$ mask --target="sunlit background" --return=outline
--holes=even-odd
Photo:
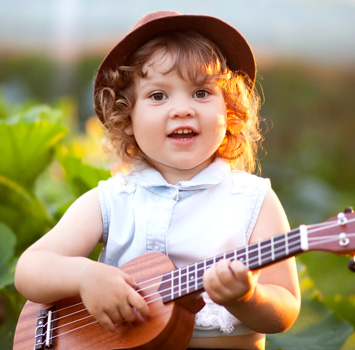
[[[69,155],[81,158],[92,166],[107,168],[107,160],[101,150],[102,131],[94,116],[92,95],[95,72],[104,56],[144,14],[152,11],[170,9],[184,13],[213,15],[225,20],[237,28],[247,39],[254,51],[258,65],[257,88],[264,100],[261,114],[265,136],[264,150],[260,153],[261,175],[271,178],[272,184],[286,210],[292,227],[322,221],[349,206],[355,206],[355,148],[354,144],[355,118],[355,0],[173,0],[30,0],[0,0],[0,121],[8,117],[7,113],[15,113],[26,104],[58,106],[71,117],[67,124],[76,132],[64,142]],[[307,316],[298,322],[295,329],[296,338],[271,338],[270,349],[282,348],[291,343],[294,349],[312,349],[312,342],[316,343],[315,334],[321,334],[323,350],[355,350],[355,344],[355,277],[346,269],[346,261],[332,255],[303,254],[299,259],[300,276],[305,276],[302,283],[303,309]],[[68,203],[86,187],[75,178],[79,162],[57,154],[57,162],[66,168],[77,169],[61,184],[57,181],[65,175],[58,164],[50,165],[38,178],[30,189],[44,204],[53,221],[57,220]],[[12,277],[3,289],[2,264],[0,249],[0,349],[3,333],[11,340],[16,314],[15,310],[10,321],[2,310],[14,308]],[[0,198],[0,226],[3,220],[15,233],[21,219],[8,220],[5,206],[18,205],[16,200],[9,205]],[[29,244],[32,227],[28,224],[17,244],[13,259]],[[49,223],[39,225],[37,209],[28,209],[25,204],[22,209],[28,211],[28,222],[42,228]],[[86,167],[81,170],[83,178],[93,174],[90,185],[95,186],[97,171]],[[73,195],[69,188],[72,181],[79,190]],[[0,168],[0,196],[3,172]],[[303,342],[306,338],[311,344],[305,347]],[[11,274],[12,259],[7,265]],[[22,179],[13,172],[20,185]],[[0,153],[0,164],[6,160]]]
[[[113,46],[147,12],[164,9],[171,9],[186,13],[200,13],[218,16],[238,28],[251,44],[256,56],[258,67],[258,88],[266,98],[261,115],[267,119],[269,132],[266,136],[265,148],[267,153],[261,156],[265,176],[277,177],[274,186],[279,186],[278,177],[294,174],[288,185],[298,187],[293,181],[299,181],[298,170],[306,172],[307,177],[303,177],[305,192],[296,190],[296,197],[303,196],[302,208],[295,208],[291,217],[297,223],[304,218],[304,204],[309,215],[310,208],[317,214],[320,205],[322,214],[332,211],[328,204],[334,187],[343,191],[354,176],[350,149],[355,149],[351,141],[355,104],[353,96],[355,68],[355,0],[263,0],[177,1],[65,0],[1,1],[0,16],[0,87],[5,99],[13,104],[26,100],[35,100],[41,103],[52,103],[62,96],[70,96],[77,101],[78,118],[81,127],[93,113],[92,100],[93,80],[100,61]],[[342,163],[335,166],[332,161],[341,159]],[[308,219],[319,220],[319,216],[315,215]],[[286,167],[280,172],[280,164]],[[287,199],[285,207],[291,206]]]
[[[292,62],[301,65],[323,66],[332,71],[345,70],[354,70],[355,63],[355,0],[255,0],[251,1],[235,0],[204,1],[200,0],[163,1],[155,0],[148,1],[136,0],[125,1],[117,0],[35,0],[31,1],[21,0],[6,1],[1,0],[0,21],[0,79],[2,91],[10,101],[17,101],[29,98],[50,101],[63,94],[74,94],[80,98],[81,118],[87,117],[92,105],[91,95],[93,78],[99,61],[116,42],[145,14],[152,11],[164,9],[171,9],[186,13],[207,14],[217,16],[235,26],[247,39],[255,52],[260,72],[267,66],[281,62]],[[12,69],[8,65],[9,61],[15,62]]]

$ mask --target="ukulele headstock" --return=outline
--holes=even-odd
[[[331,252],[338,255],[355,255],[355,214],[353,208],[348,208],[343,212],[339,213],[336,217],[333,217],[323,223],[307,226],[308,246],[310,250],[318,250]],[[354,270],[355,268],[355,261],[354,263]]]
[[[352,254],[352,255],[348,264],[348,268],[353,272],[355,272],[355,254]],[[348,213],[349,214],[354,213],[354,209],[351,207],[349,207],[344,210],[344,213]]]
[[[308,250],[318,250],[331,252],[338,255],[352,255],[347,267],[353,272],[355,272],[355,215],[353,207],[347,207],[344,212],[320,224],[308,226],[302,225],[303,226],[302,230],[306,230],[307,240],[306,245]]]

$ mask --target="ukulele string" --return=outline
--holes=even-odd
[[[172,289],[169,286],[168,288],[153,292],[153,293],[143,296],[144,299],[152,298],[156,295],[159,295],[159,297],[155,299],[146,301],[148,305],[149,304],[155,302],[162,299],[161,294]],[[86,307],[53,319],[53,322],[87,311]],[[156,287],[160,285],[160,283],[157,283],[144,288],[142,288],[137,290],[137,292],[141,292],[150,288]],[[83,302],[76,303],[77,304],[56,310],[57,313],[75,306],[83,305]],[[78,322],[88,317],[86,316],[76,320],[72,322],[66,323],[54,329],[66,326],[71,323]],[[182,289],[186,289],[188,285],[191,281],[186,278],[186,281],[180,284]],[[275,258],[278,258],[280,256],[276,253],[282,250],[284,251],[283,247],[275,248]],[[165,282],[170,282],[174,281],[179,278],[179,276],[175,276],[164,281]],[[258,256],[254,256],[249,259],[250,263],[256,262],[258,260]],[[289,247],[291,250],[294,246],[299,247],[299,240],[294,242]],[[227,260],[231,261],[236,260],[237,255],[237,251],[235,249],[235,257],[231,257]],[[205,270],[204,266],[203,268],[198,268],[194,273],[194,274]],[[254,253],[259,249],[249,250],[249,255]],[[190,274],[182,274],[181,277],[187,276]],[[199,281],[203,277],[199,277],[195,280]],[[167,274],[172,274],[170,273],[178,270],[173,270]],[[270,246],[271,245],[265,245],[263,248]],[[150,280],[154,280],[158,278],[154,278]],[[148,283],[145,281],[141,283]]]
[[[319,242],[324,243],[334,242],[339,240],[339,237],[336,235],[332,235],[334,236],[329,236],[313,237],[314,240],[318,239],[318,242],[314,242],[309,244],[310,247],[313,246],[317,245]],[[162,298],[160,293],[167,291],[171,291],[172,287],[169,287],[168,289],[162,290],[158,294],[157,292],[150,295],[148,296],[151,297],[154,295],[160,295],[155,299],[150,300],[146,303],[148,304],[161,300]],[[198,276],[193,282],[195,286],[199,286],[202,288],[203,276]],[[348,236],[351,237],[355,237],[355,233],[349,233]],[[186,282],[181,284],[181,286],[186,285],[192,281],[188,281]],[[230,258],[226,260],[228,260],[232,261],[236,259]],[[187,289],[194,289],[194,287],[187,287]],[[198,287],[195,291],[199,290],[200,288]],[[284,257],[283,253],[280,257]],[[174,278],[170,280],[173,280],[177,278],[177,277]],[[188,290],[187,295],[189,292]],[[300,241],[297,242],[300,243]],[[173,297],[172,300],[174,299]]]
[[[81,329],[96,323],[99,321],[95,320],[91,322],[77,327],[67,331],[51,336],[51,339],[54,339],[67,334]],[[46,342],[46,341],[41,342],[43,343],[38,342],[38,344],[36,341],[36,346],[39,345],[43,346]],[[44,339],[45,338],[47,333],[47,331],[46,330],[43,334]],[[57,327],[58,328],[53,328],[55,329],[59,328]]]
[[[340,222],[337,220],[333,220],[335,221],[327,221],[320,223],[306,226],[309,227],[318,227],[322,230],[323,230],[325,226],[325,228],[332,228],[343,225],[338,223]],[[344,224],[345,225],[349,223],[353,223],[355,222],[355,218],[353,219],[347,219]],[[314,232],[313,230],[312,232]]]
[[[59,317],[55,318],[52,319],[52,322],[56,322],[65,318],[73,316],[83,312],[88,311],[87,308],[84,307],[84,308],[72,312]],[[60,309],[56,310],[57,313],[61,312],[66,309],[69,309],[75,306],[85,305],[83,304],[85,303],[81,302],[80,303]],[[80,319],[79,319],[73,322],[75,322],[79,321],[86,318],[87,318],[87,316]],[[66,323],[65,325],[72,323],[72,322],[68,322],[70,323]],[[47,325],[46,323],[45,326]]]
[[[310,237],[315,242],[312,242],[308,245],[313,246],[320,242],[325,243],[334,241],[338,240],[338,236],[321,236],[319,237]],[[148,299],[147,304],[149,304],[161,300],[162,298],[160,293],[163,293],[172,289],[170,287],[166,289],[159,292],[155,292],[149,295],[144,296],[145,299],[150,298],[156,295],[159,297],[149,300]],[[70,322],[58,327],[54,328],[55,330],[61,327],[67,326],[76,322],[82,321],[93,316],[90,315],[89,316],[83,317],[77,320]],[[86,308],[77,311],[63,316],[56,319],[57,320],[70,316],[72,316],[81,312],[86,311]],[[204,277],[200,276],[193,282],[199,286],[202,282],[203,278]],[[187,281],[181,284],[180,284],[182,289],[187,288],[189,281]],[[170,282],[178,277],[175,277],[167,281]],[[354,234],[349,234],[350,238],[351,237],[355,236],[355,232]],[[256,259],[258,257],[252,257],[251,261]],[[295,241],[294,245],[299,243],[299,241]],[[230,258],[228,259],[232,261],[236,259]],[[275,255],[275,258],[278,258],[279,256]],[[78,329],[82,328],[84,326],[80,326]],[[311,231],[319,231],[319,229]],[[71,307],[67,307],[63,309],[67,309]],[[283,254],[281,256],[282,257],[285,255]],[[204,270],[203,268],[199,270]],[[78,305],[83,303],[78,303]],[[66,332],[61,334],[66,334]],[[70,332],[76,329],[71,330]],[[292,249],[292,245],[290,248]]]
[[[283,242],[282,240],[277,242],[275,241],[271,241],[267,244],[259,247],[257,243],[253,243],[248,247],[253,246],[253,249],[248,249],[247,253],[246,251],[238,252],[238,248],[228,253],[234,252],[234,256],[227,259],[231,261],[238,260],[238,255],[242,256],[246,255],[249,257],[248,261],[249,265],[251,265],[260,259],[261,260],[268,258],[270,258],[270,253],[269,251],[252,256],[250,256],[256,253],[259,253],[261,249],[266,249],[271,247],[276,244],[283,243],[287,239],[285,235]],[[158,276],[142,282],[140,282],[141,285],[159,279],[159,281],[155,284],[150,284],[149,286],[138,289],[137,292],[142,292],[146,290],[155,286],[160,286],[162,277],[173,273],[179,270],[186,269],[186,267],[179,269],[170,271],[162,276]],[[274,247],[275,259],[276,260],[279,258],[284,257],[285,249],[283,245],[278,247]],[[300,248],[300,236],[298,236],[298,239],[287,245],[287,246],[290,251],[294,248]],[[307,232],[312,233],[324,230],[324,227],[319,227],[316,225],[309,225]],[[188,268],[186,272],[179,276],[174,276],[170,278],[163,280],[163,282],[169,282],[189,275]],[[217,259],[221,258],[225,258],[227,253],[224,253],[215,257],[215,259],[211,258],[206,260],[214,260],[212,264],[206,267],[210,267],[217,263]],[[189,273],[195,274],[197,272],[204,271],[205,267],[202,267]],[[334,226],[328,223],[327,228],[333,227]],[[202,262],[198,262],[190,266],[196,265]],[[164,292],[170,288],[159,291]],[[317,237],[310,237],[313,239],[317,239]],[[182,284],[186,284],[190,281],[186,281],[186,282]],[[332,235],[330,240],[333,240]],[[330,236],[324,236],[327,238]]]
[[[327,243],[337,241],[339,241],[339,236],[337,235],[333,235],[335,236],[325,236],[311,237],[309,240],[309,246],[311,247],[315,246],[319,243]],[[349,233],[348,232],[347,237],[353,238],[351,237],[355,237],[355,233]]]
[[[61,328],[66,327],[78,322],[83,321],[89,318],[90,318],[94,317],[90,314],[88,315],[83,317],[79,319],[73,320],[75,321],[68,322],[62,325],[52,328],[52,330],[57,330]],[[84,311],[86,311],[86,309],[81,310]],[[80,328],[81,328],[81,326],[77,327]],[[76,329],[78,328],[73,328]],[[63,332],[62,334],[64,334]]]
[[[147,289],[155,287],[160,286],[161,282],[161,276],[157,276],[139,283],[137,285],[141,285],[145,284],[150,283],[156,280],[158,283],[148,285],[147,287],[143,287],[136,290],[139,293],[144,291]],[[315,232],[319,230],[323,230],[325,227],[317,228],[321,224],[317,224],[308,227],[313,229],[307,232]],[[71,316],[76,313],[81,312],[87,310],[85,308],[67,315],[57,318],[59,319],[65,317]],[[248,255],[255,253],[258,249],[258,247],[255,249],[248,249]],[[58,312],[84,303],[83,302],[58,310]],[[278,258],[277,253],[278,250],[283,250],[283,246],[275,249],[275,259]],[[180,277],[176,276],[175,277],[165,280],[165,283]],[[263,247],[263,249],[269,247],[273,244],[271,242]],[[330,223],[324,224],[328,227],[332,227]],[[248,261],[252,263],[252,260],[259,257],[254,257]],[[203,268],[201,269],[197,269],[197,273],[205,269]],[[181,277],[187,276],[187,273],[181,275]],[[299,240],[293,243],[298,245]],[[146,298],[153,296],[154,295],[147,295]],[[237,255],[237,250],[234,250],[235,255]],[[172,274],[169,272],[163,275]],[[187,284],[187,281],[181,285]],[[261,259],[264,257],[262,253]],[[166,291],[165,289],[160,292]],[[234,260],[233,258],[229,260]],[[174,270],[172,271],[178,271]]]
[[[333,236],[312,237],[313,240],[318,240],[318,242],[323,242],[321,243],[328,242],[336,241],[338,240],[338,236],[337,235],[333,235]],[[52,338],[56,338],[60,335],[64,335],[69,333],[83,328],[90,325],[97,323],[98,321],[95,320],[91,322],[84,325],[79,326],[70,330],[58,334],[52,337]],[[56,330],[62,327],[71,325],[77,322],[83,321],[86,319],[93,317],[92,315],[88,315],[88,316],[82,318],[65,324],[58,327],[53,328],[52,330]],[[162,299],[161,294],[157,292],[153,293],[153,294],[145,296],[145,298],[152,297],[155,295],[160,295],[156,299],[148,300],[147,303],[148,304],[155,302],[156,302]],[[201,284],[203,280],[203,276],[198,276],[196,280],[197,282],[197,286]],[[351,237],[355,237],[355,233],[350,233],[349,236]],[[87,309],[84,309],[74,313],[73,314],[86,310]],[[310,246],[317,244],[314,242],[309,244],[311,245]],[[182,284],[183,285],[187,285],[188,281]],[[236,259],[230,258],[227,260],[234,260]],[[316,229],[312,231],[319,231],[319,229]],[[299,242],[294,242],[295,244],[300,242],[298,241]],[[169,288],[165,290],[170,290],[170,288]],[[68,315],[63,316],[66,317],[70,315]],[[281,255],[282,257],[285,255]],[[76,304],[77,305],[81,303]]]
[[[308,233],[312,233],[317,232],[324,230],[324,225],[328,228],[335,227],[339,225],[337,221],[334,221],[334,225],[333,222],[321,224],[312,225],[308,226]],[[309,242],[309,246],[313,246],[317,244],[316,239],[319,242],[328,242],[335,241],[339,239],[338,235],[331,236],[308,237],[310,241],[315,241],[310,243]],[[155,292],[149,295],[143,296],[145,299],[153,297],[155,295],[159,295],[159,297],[155,299],[147,301],[147,305],[162,299],[161,293],[171,290],[171,287],[164,289],[158,292]],[[91,315],[79,319],[71,322],[60,326],[55,329],[69,325],[83,320],[92,317]],[[69,332],[71,332],[97,322],[98,321],[94,321],[88,324],[83,325],[66,332],[60,334],[64,335]],[[159,283],[156,283],[155,286],[160,285],[160,281],[161,277],[160,276],[141,282],[141,284],[146,283],[159,279]],[[283,247],[275,248],[275,260],[279,257],[283,257],[285,254],[277,255],[277,251],[283,249]],[[194,284],[199,286],[203,279],[203,276],[198,276]],[[288,249],[292,249],[295,245],[299,247],[300,240],[292,242]],[[248,251],[248,255],[255,253],[256,251],[260,252],[260,248],[258,245],[256,248]],[[56,319],[67,317],[71,315],[79,313],[86,310],[86,308],[80,310],[64,316]],[[259,259],[259,255],[250,258],[249,262],[251,265],[254,259],[255,261]],[[141,292],[149,288],[155,287],[152,285],[137,290],[137,292]],[[179,278],[179,276],[174,276],[174,277],[164,281],[165,282],[170,282],[174,280]],[[187,286],[191,281],[186,280],[181,286]],[[200,271],[204,271],[206,269],[203,267],[194,272],[195,274]],[[262,247],[264,249],[273,244],[271,243]],[[347,235],[351,237],[355,236],[355,232]],[[68,309],[74,306],[74,305],[62,309],[60,310]],[[355,219],[351,219],[347,221],[352,223]],[[232,256],[227,260],[235,260]],[[261,254],[261,259],[267,254]],[[79,305],[84,303],[76,303],[75,306]],[[237,249],[234,252],[235,256],[237,253]],[[270,258],[269,252],[266,257]],[[171,272],[167,273],[171,275]],[[188,276],[188,273],[185,275]],[[187,287],[188,289],[191,287]]]
[[[322,223],[308,226],[308,233],[314,233],[319,231],[324,230],[325,227],[330,228],[338,226],[338,221],[331,221]],[[153,282],[153,281],[157,280],[157,283],[153,284],[150,284],[146,287],[142,287],[136,290],[139,293],[144,291],[147,289],[157,286],[161,284],[161,276],[157,276],[139,283],[137,283],[138,286],[141,285]],[[248,255],[255,254],[253,253],[258,252],[259,248],[257,245],[256,248],[248,250]],[[275,243],[270,243],[262,247],[264,249],[271,246]],[[279,250],[283,250],[283,246],[275,249],[275,253]],[[248,261],[251,263],[254,261],[252,260],[260,257],[254,257]],[[317,237],[307,237],[311,240],[318,239]],[[268,252],[266,254],[264,253],[261,254],[261,259],[263,259]],[[347,222],[354,222],[355,219],[351,219]],[[171,274],[171,272],[178,270],[174,270],[163,275]],[[238,249],[234,250],[236,259],[237,250]],[[204,268],[196,270],[198,272],[205,269]],[[77,303],[77,304],[71,306],[73,307],[77,305],[84,303]],[[298,241],[292,243],[297,244],[300,242]],[[164,280],[169,283],[169,278],[168,280]],[[292,245],[288,247],[292,249]],[[275,255],[275,259],[279,257]],[[178,278],[178,277],[173,277],[173,279]],[[328,236],[324,236],[327,238]],[[60,311],[62,310],[57,310]]]
[[[323,223],[310,225],[307,226],[307,233],[315,233],[327,229],[339,226],[337,219],[333,221],[328,221]],[[152,282],[156,279],[158,281],[154,284],[150,284],[146,287],[141,288],[136,290],[138,292],[142,292],[145,290],[161,284],[161,278],[166,275],[170,274],[175,271],[182,270],[180,269],[174,270],[164,274],[163,276],[158,276],[141,282],[136,285],[141,285]],[[255,246],[255,249],[248,249],[247,255],[251,255],[259,252],[259,249],[263,249],[268,248],[272,246],[276,243],[280,243],[283,241],[276,242],[271,240],[270,243],[263,246],[259,248],[257,243],[254,243],[250,246]],[[288,249],[293,249],[294,245],[300,243],[300,239],[288,245]],[[256,259],[260,259],[259,258],[259,253],[258,256],[250,258],[248,263],[253,263]],[[269,252],[260,254],[260,258],[263,259],[269,255]],[[274,251],[275,252],[282,250],[284,253],[283,247],[276,248]],[[355,222],[355,219],[348,219],[348,223]],[[218,259],[218,257],[222,258],[226,254],[222,254],[214,258]],[[234,249],[234,254],[238,254],[238,249]],[[308,239],[317,239],[317,237],[308,237]],[[275,259],[284,255],[282,254],[278,256],[275,255]],[[178,276],[174,276],[173,279],[178,278]],[[162,280],[165,282],[170,281],[169,280]],[[285,239],[286,241],[286,234],[284,234]],[[240,255],[244,255],[243,251]],[[197,271],[202,271],[199,268]],[[236,260],[237,258],[235,255],[234,257]],[[193,265],[199,264],[198,262]],[[212,260],[212,258],[206,260]],[[329,237],[328,235],[324,237]],[[188,268],[185,267],[181,269]]]

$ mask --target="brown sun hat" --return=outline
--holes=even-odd
[[[226,58],[228,67],[233,71],[238,71],[248,76],[253,87],[255,81],[256,71],[256,67],[254,57],[251,49],[249,45],[242,35],[233,27],[225,22],[215,17],[202,15],[184,15],[174,11],[157,11],[144,16],[132,29],[108,54],[102,62],[97,72],[94,89],[94,95],[105,86],[104,73],[123,65],[127,65],[130,58],[136,50],[146,43],[159,35],[166,34],[173,32],[181,32],[193,30],[206,37],[217,45]],[[95,101],[95,106],[96,112],[101,121],[105,121]]]

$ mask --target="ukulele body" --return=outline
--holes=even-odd
[[[182,350],[187,347],[192,335],[196,313],[203,307],[204,303],[199,292],[164,304],[158,290],[161,283],[161,274],[177,269],[168,257],[160,253],[148,253],[130,261],[120,268],[132,276],[139,285],[140,289],[144,289],[141,293],[149,304],[150,314],[146,319],[140,318],[132,324],[124,323],[118,327],[117,332],[111,332],[102,328],[86,310],[79,297],[62,299],[54,303],[57,311],[53,311],[53,324],[52,345],[48,346],[39,344],[35,345],[36,337],[37,319],[41,311],[50,305],[37,304],[27,301],[23,309],[18,322],[15,334],[13,350],[51,349],[56,350],[80,350],[84,349],[91,350],[132,349]],[[44,336],[41,342],[45,342]]]

